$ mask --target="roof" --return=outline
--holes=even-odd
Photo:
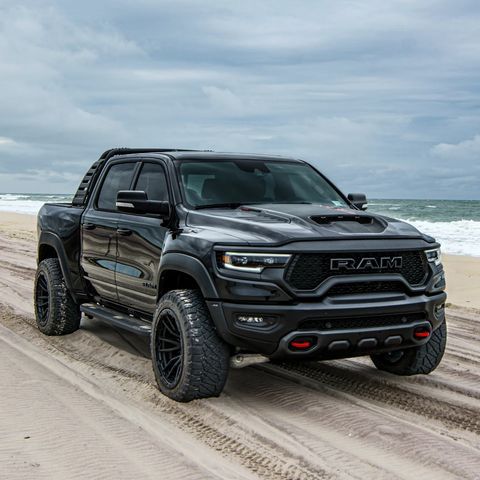
[[[167,155],[173,159],[178,161],[189,160],[204,160],[208,161],[217,160],[250,160],[264,160],[297,162],[302,161],[296,158],[279,156],[280,155],[242,153],[224,152],[217,152],[209,150],[194,150],[172,149],[155,149],[120,149],[113,155],[109,155],[109,157],[119,155],[130,155],[135,156],[140,154],[145,157],[155,157],[159,155]]]
[[[178,151],[176,152],[168,152],[169,155],[175,159],[180,161],[185,160],[226,160],[230,159],[241,160],[263,160],[286,161],[299,161],[297,158],[285,157],[277,155],[265,154],[240,153],[226,152],[200,151],[193,151],[189,152],[185,151]]]

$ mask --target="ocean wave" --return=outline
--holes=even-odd
[[[423,233],[427,234],[435,238],[442,246],[442,252],[450,254],[473,256],[480,256],[480,222],[472,220],[460,220],[448,222],[436,222],[417,220],[405,219],[405,221],[413,225]]]
[[[398,207],[401,206],[397,203],[382,203],[375,201],[369,201],[369,205],[376,206],[393,206]]]
[[[0,194],[0,200],[11,201],[19,200],[24,199],[29,199],[30,197],[30,195],[15,194]]]
[[[21,200],[14,200],[10,201],[6,200],[0,200],[0,211],[4,211],[16,213],[31,214],[36,215],[45,202],[43,201]]]
[[[32,214],[36,215],[42,206],[47,202],[66,202],[71,201],[72,195],[50,194],[26,194],[2,193],[0,196],[0,211],[5,211],[17,213]]]

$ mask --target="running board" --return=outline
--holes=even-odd
[[[130,332],[142,335],[149,336],[151,333],[151,323],[142,320],[100,305],[94,304],[82,304],[79,309],[86,315],[90,316],[109,324]]]

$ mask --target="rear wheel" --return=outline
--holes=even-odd
[[[385,353],[372,355],[371,358],[375,366],[380,370],[386,371],[393,374],[405,376],[419,374],[429,374],[438,366],[443,356],[446,347],[447,331],[445,320],[438,329],[433,332],[428,342],[423,345],[417,347]]]
[[[37,325],[40,331],[47,335],[63,335],[71,333],[75,331],[79,328],[81,316],[78,304],[74,301],[67,288],[65,282],[58,259],[54,258],[50,258],[44,260],[39,264],[35,278],[34,305]]]
[[[194,290],[173,290],[164,295],[158,305],[154,318],[151,339],[151,348],[153,367],[158,386],[161,392],[176,401],[187,402],[195,399],[219,396],[225,384],[229,367],[229,347],[217,334],[201,293]]]

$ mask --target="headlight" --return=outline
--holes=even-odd
[[[435,248],[437,249],[427,250],[425,252],[427,259],[430,263],[434,263],[437,267],[441,262],[441,252],[440,248]]]
[[[219,255],[219,263],[221,267],[228,269],[239,271],[258,273],[262,272],[264,268],[279,267],[284,267],[288,262],[291,256],[290,254],[277,254],[241,252],[226,252]]]

